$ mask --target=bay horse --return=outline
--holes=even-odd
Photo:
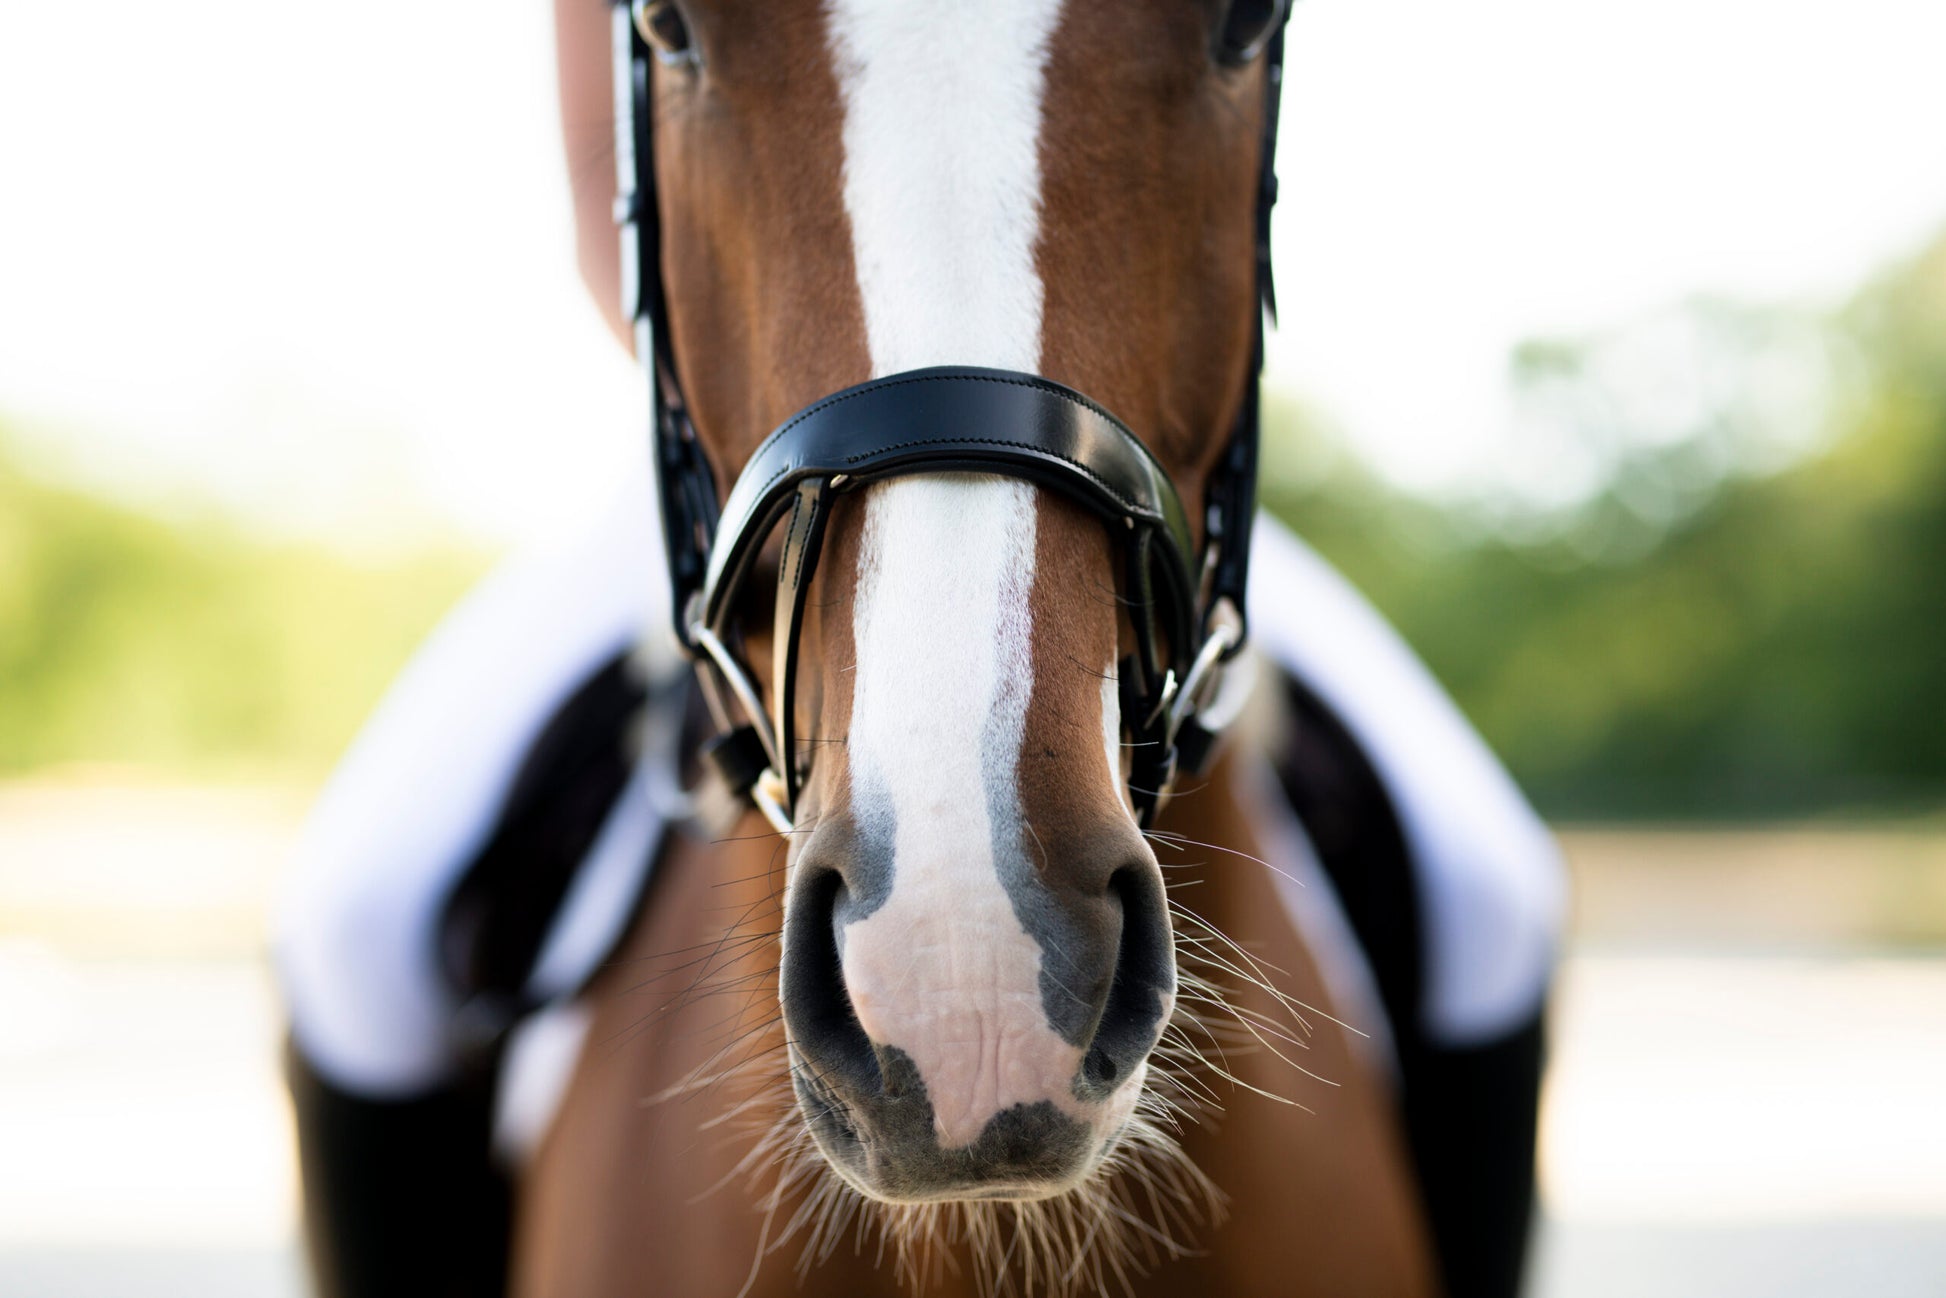
[[[1237,487],[1233,429],[1255,429],[1265,204],[1282,0],[640,0],[619,10],[623,259],[596,229],[609,196],[579,179],[584,261],[632,290],[615,315],[650,367],[678,634],[702,664],[720,781],[748,798],[732,824],[671,833],[627,938],[586,991],[587,1041],[519,1187],[510,1287],[521,1296],[1049,1293],[1409,1295],[1473,1292],[1442,1270],[1395,1067],[1405,1053],[1303,918],[1302,867],[1266,755],[1290,711],[1263,689],[1201,776],[1157,759],[1190,724],[1249,694],[1241,659],[1220,686],[1198,664],[1233,659],[1240,625],[1208,656],[1207,598],[1221,545],[1249,521],[1212,503]],[[780,436],[809,420],[868,441],[860,465],[952,424],[953,455],[856,475]],[[589,153],[594,0],[561,0],[571,148]],[[915,408],[893,382],[944,384],[936,405]],[[1013,460],[984,460],[973,442],[1011,440]],[[1018,407],[981,403],[992,384],[1025,393]],[[1123,512],[1087,494],[1107,476]]]

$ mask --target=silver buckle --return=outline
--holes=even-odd
[[[1222,678],[1222,662],[1241,641],[1242,619],[1232,602],[1224,597],[1211,610],[1211,633],[1203,643],[1180,685],[1168,702],[1164,742],[1172,744],[1184,722],[1206,705]]]

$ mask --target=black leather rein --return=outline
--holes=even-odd
[[[678,639],[695,659],[719,733],[705,751],[730,791],[755,802],[778,829],[788,829],[809,764],[796,756],[794,708],[801,624],[832,505],[839,496],[873,482],[908,474],[973,473],[1015,478],[1055,491],[1103,519],[1122,559],[1120,596],[1134,630],[1135,648],[1119,665],[1122,723],[1133,757],[1127,790],[1138,822],[1150,822],[1181,761],[1199,767],[1213,736],[1197,719],[1223,664],[1241,648],[1258,439],[1257,373],[1262,363],[1262,311],[1257,316],[1251,375],[1237,421],[1207,485],[1200,547],[1176,486],[1137,436],[1096,402],[1040,375],[969,367],[939,367],[891,375],[824,397],[786,421],[759,445],[722,503],[676,377],[661,276],[659,218],[654,191],[651,49],[641,30],[641,0],[616,0],[618,216],[623,232],[625,309],[632,315],[653,398],[656,467]],[[783,527],[774,616],[773,707],[767,709],[745,659],[735,615],[758,557],[781,523]],[[1282,51],[1282,6],[1264,52],[1267,97],[1256,227],[1257,298],[1272,311],[1268,214],[1277,194],[1273,167]]]

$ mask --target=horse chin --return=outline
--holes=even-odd
[[[1135,1076],[1088,1122],[1041,1104],[1000,1115],[980,1140],[965,1148],[941,1148],[931,1130],[931,1116],[920,1095],[912,1111],[888,1121],[883,1111],[864,1121],[800,1069],[793,1072],[798,1111],[825,1166],[838,1180],[865,1199],[894,1209],[953,1204],[1032,1204],[1061,1199],[1082,1189],[1103,1172],[1127,1131],[1145,1080]]]
[[[1052,1150],[1018,1146],[1013,1166],[968,1159],[981,1146],[939,1149],[922,1095],[907,1119],[925,1123],[923,1148],[883,1136],[883,1113],[866,1113],[820,1090],[791,1050],[795,1097],[782,1144],[795,1152],[781,1163],[769,1207],[776,1214],[789,1195],[803,1193],[803,1204],[786,1215],[785,1237],[802,1229],[807,1259],[822,1259],[847,1235],[847,1222],[874,1233],[903,1293],[923,1294],[947,1271],[963,1267],[977,1293],[1028,1292],[1063,1298],[1108,1292],[1164,1257],[1185,1257],[1196,1251],[1196,1231],[1223,1217],[1223,1194],[1193,1162],[1179,1139],[1179,1120],[1192,1112],[1167,1096],[1173,1084],[1157,1081],[1149,1060],[1130,1072],[1122,1086],[1088,1106],[1088,1121],[1051,1125],[1081,1139]]]
[[[871,1202],[890,1208],[908,1208],[956,1204],[979,1205],[1027,1205],[1062,1199],[1084,1188],[1096,1173],[1100,1162],[1064,1183],[999,1183],[911,1194],[886,1194],[861,1181],[842,1164],[827,1157],[825,1162],[834,1175],[849,1188]]]

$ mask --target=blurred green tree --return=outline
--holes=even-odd
[[[235,777],[309,775],[327,767],[418,639],[481,566],[478,556],[438,552],[391,563],[359,563],[314,546],[274,544],[221,523],[168,521],[88,494],[39,481],[21,469],[0,440],[0,775],[77,763],[134,765],[169,772]]]
[[[1500,501],[1444,511],[1396,498],[1357,476],[1271,476],[1267,500],[1360,583],[1416,646],[1548,813],[1577,816],[1769,816],[1937,807],[1946,790],[1946,245],[1946,239],[1883,277],[1835,317],[1815,321],[1700,302],[1598,339],[1526,347],[1515,363],[1526,428],[1509,453],[1543,459],[1567,446],[1576,462],[1598,464],[1601,490],[1569,506],[1510,508]],[[1301,413],[1281,409],[1285,431],[1303,440]]]

